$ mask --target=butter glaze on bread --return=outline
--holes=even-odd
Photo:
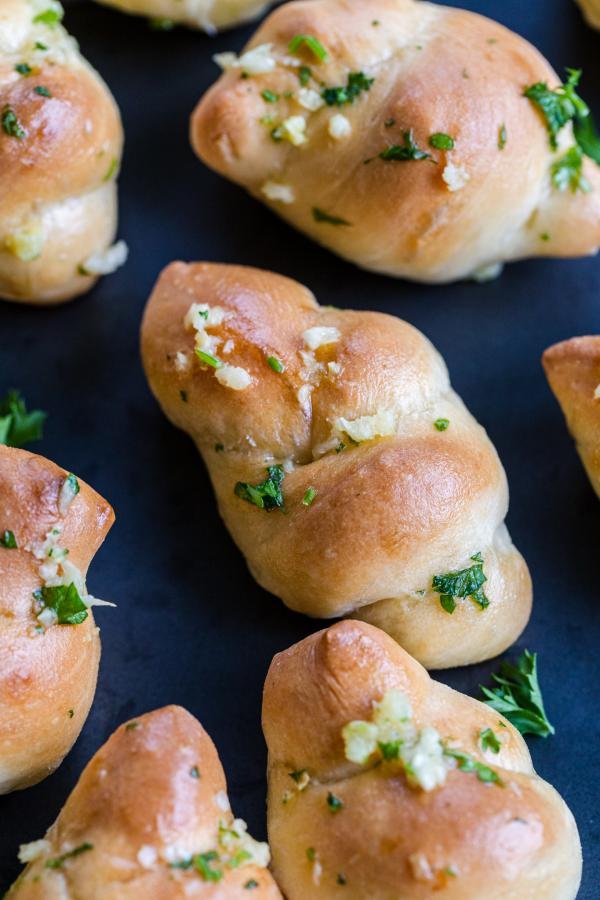
[[[91,610],[86,620],[78,625],[56,625],[40,631],[33,607],[33,592],[40,588],[39,561],[27,547],[41,542],[59,518],[59,492],[68,473],[43,457],[1,445],[0,450],[0,537],[7,530],[14,532],[18,548],[8,549],[0,545],[0,793],[29,786],[48,776],[61,762],[72,746],[85,722],[94,695],[100,655],[100,641]],[[69,549],[69,559],[84,574],[114,520],[112,508],[84,482],[79,481],[80,491],[73,500],[64,518],[61,545]]]
[[[503,717],[481,703],[430,679],[425,670],[383,632],[361,622],[345,621],[309,637],[274,658],[264,686],[263,727],[269,751],[268,825],[275,877],[288,900],[347,898],[354,900],[419,900],[436,896],[456,900],[574,900],[581,876],[581,851],[575,820],[557,791],[535,774],[524,739]],[[482,783],[475,773],[449,769],[445,782],[429,792],[409,786],[403,771],[386,762],[359,766],[346,759],[341,729],[350,721],[370,719],[374,703],[391,690],[399,690],[409,698],[417,728],[434,727],[444,740],[450,739],[473,759],[495,769],[504,784]],[[498,754],[481,748],[480,731],[490,727],[502,742]],[[295,789],[290,773],[305,770],[310,780],[302,790]],[[327,798],[331,792],[343,805],[333,814]],[[307,848],[313,848],[313,860],[307,858]],[[341,873],[346,884],[337,883]]]
[[[307,287],[267,271],[226,265],[173,263],[163,272],[147,305],[142,328],[142,356],[149,384],[168,418],[195,440],[210,473],[222,517],[258,582],[291,608],[316,617],[328,618],[351,614],[380,625],[428,667],[440,668],[468,663],[498,655],[519,636],[530,614],[531,584],[527,568],[503,525],[509,499],[505,475],[491,442],[451,388],[443,360],[422,333],[393,316],[320,307]],[[209,332],[219,339],[216,355],[251,378],[248,388],[236,391],[218,382],[218,371],[203,365],[194,353],[194,336],[183,324],[192,303],[205,303],[224,312],[225,320]],[[470,600],[459,600],[453,616],[444,611],[431,587],[433,576],[473,565],[469,558],[482,553],[489,606],[483,610]],[[266,465],[283,463],[285,512],[257,508],[233,493],[237,481],[257,483],[264,479]],[[339,416],[353,421],[381,413],[390,417],[393,433],[354,444],[334,427]],[[317,379],[307,369],[305,330],[315,328],[337,328],[340,340],[314,350]],[[275,373],[266,360],[272,355],[286,367]],[[450,423],[446,431],[437,431],[433,423],[444,416]],[[302,502],[311,486],[317,494],[309,507]]]
[[[411,0],[310,0],[286,3],[273,12],[253,36],[247,49],[269,44],[278,64],[273,71],[241,79],[241,68],[228,70],[200,101],[191,120],[191,140],[197,154],[208,166],[247,189],[290,223],[341,256],[367,269],[426,282],[445,282],[485,272],[502,262],[532,256],[577,256],[595,253],[600,245],[600,170],[587,159],[583,170],[594,189],[588,194],[559,191],[551,187],[550,168],[557,155],[551,151],[544,119],[522,91],[540,80],[556,88],[561,80],[535,48],[497,23],[467,11]],[[375,80],[370,89],[343,106],[323,106],[312,113],[298,104],[299,69],[289,64],[288,44],[295,35],[315,35],[330,55],[323,64],[304,46],[294,58],[312,69],[311,89],[345,85],[350,72],[361,72]],[[386,146],[403,144],[402,133],[411,130],[418,147],[436,159],[388,163],[376,157]],[[272,127],[298,114],[307,118],[306,142],[299,146],[271,138]],[[328,132],[333,115],[343,114],[352,128],[350,136],[336,140]],[[428,138],[439,131],[455,139],[455,149],[449,152],[431,149]],[[287,202],[265,196],[273,184],[291,189],[293,200]],[[347,225],[314,220],[313,207],[346,221]],[[570,125],[560,135],[561,152],[575,143]],[[266,103],[260,93],[266,88],[280,97],[276,103]],[[501,126],[507,130],[504,149],[499,148]],[[459,189],[450,189],[460,183],[464,172],[469,180]]]
[[[123,12],[169,20],[175,23],[203,30],[210,34],[216,31],[249,21],[261,15],[271,4],[271,0],[208,0],[96,0],[105,5],[115,7]]]
[[[123,137],[118,109],[106,85],[78,51],[77,45],[60,24],[49,26],[32,20],[47,8],[54,9],[56,4],[24,0],[2,0],[0,7],[0,110],[10,109],[24,135],[19,138],[0,127],[0,296],[9,300],[44,304],[66,301],[90,289],[97,277],[83,274],[79,269],[92,257],[105,254],[114,239],[117,221],[117,176],[121,157]],[[22,76],[14,66],[26,64],[33,72]],[[40,95],[35,88],[47,89],[51,96]],[[48,49],[36,48],[38,42]]]
[[[595,491],[600,497],[600,393],[596,397],[596,390],[600,384],[600,336],[584,336],[570,339],[554,345],[544,352],[542,360],[546,376],[566,418],[567,425],[576,443],[577,449]]]
[[[253,897],[263,900],[280,900],[281,895],[267,869],[245,860],[236,868],[230,868],[215,860],[206,860],[212,870],[220,868],[224,874],[219,881],[204,880],[197,871],[168,866],[192,853],[205,853],[218,845],[220,822],[229,829],[235,823],[227,800],[225,776],[214,744],[196,719],[179,706],[167,706],[121,725],[90,761],[44,841],[25,846],[23,855],[34,857],[7,896],[21,900],[173,900],[198,896],[207,900]],[[92,847],[66,860],[60,867],[50,868],[47,862],[86,844]],[[258,883],[253,889],[244,887],[250,880]]]

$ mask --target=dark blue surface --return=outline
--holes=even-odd
[[[168,425],[148,392],[139,362],[138,327],[145,301],[160,268],[175,258],[238,262],[269,268],[307,283],[322,303],[395,312],[421,328],[444,354],[456,389],[491,436],[507,469],[511,490],[510,530],[532,571],[535,593],[533,618],[518,646],[538,651],[547,710],[557,729],[556,737],[528,741],[537,771],[556,786],[576,814],[586,857],[580,900],[598,898],[600,791],[598,785],[600,642],[597,558],[600,541],[600,506],[586,480],[538,361],[544,348],[556,340],[582,333],[600,333],[600,260],[566,262],[536,261],[509,266],[500,280],[484,286],[467,283],[430,289],[358,271],[295,233],[240,190],[207,171],[189,150],[186,121],[197,99],[218,75],[210,54],[241,47],[253,29],[239,29],[214,39],[191,32],[154,33],[142,22],[85,2],[70,8],[65,22],[110,85],[121,107],[128,139],[121,181],[121,233],[131,248],[130,263],[82,300],[57,309],[37,310],[0,303],[0,396],[8,386],[20,386],[30,403],[50,412],[44,440],[31,448],[82,476],[114,505],[118,521],[90,569],[90,592],[117,601],[118,609],[97,612],[104,645],[99,684],[91,715],[76,746],[57,773],[36,787],[0,799],[0,889],[7,886],[19,870],[16,855],[19,843],[41,837],[58,812],[87,760],[123,719],[167,703],[181,703],[199,717],[216,742],[227,773],[233,806],[257,836],[265,836],[265,750],[260,727],[261,686],[272,655],[321,625],[290,612],[256,585],[218,518],[207,476],[191,442]],[[557,68],[583,66],[583,93],[600,115],[600,34],[587,29],[570,0],[464,0],[459,4],[499,19],[534,42]],[[473,695],[497,661],[436,676]]]

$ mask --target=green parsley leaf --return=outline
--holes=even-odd
[[[301,66],[298,72],[298,76],[301,86],[306,86],[312,76],[312,72],[310,68],[304,65],[305,66]]]
[[[566,83],[551,91],[546,82],[538,82],[525,89],[524,96],[537,106],[545,117],[551,148],[555,151],[558,147],[557,136],[559,132],[568,122],[577,117],[586,118],[589,114],[589,108],[576,92],[582,74],[581,70],[567,69],[568,79]]]
[[[25,444],[42,438],[44,421],[47,414],[39,410],[28,412],[24,401],[18,391],[9,391],[6,397],[0,400],[0,444],[17,447],[21,447]]]
[[[341,106],[348,103],[352,104],[359,95],[364,91],[368,91],[374,82],[375,78],[368,78],[362,71],[349,73],[345,87],[327,87],[322,90],[321,96],[328,106]]]
[[[56,858],[50,859],[46,861],[45,866],[47,868],[56,869],[61,868],[66,860],[76,857],[83,853],[93,849],[94,845],[88,842],[85,842],[80,845]]]
[[[445,755],[455,759],[457,762],[457,768],[463,772],[476,774],[478,779],[485,783],[495,783],[502,787],[503,783],[497,772],[486,765],[475,760],[471,757],[461,751],[446,747],[443,751]]]
[[[255,879],[249,879],[244,885],[244,889],[251,890],[249,889],[254,889],[259,887],[259,882]]]
[[[139,723],[136,721],[131,721],[125,725],[125,730],[128,731],[136,730],[139,726]]]
[[[223,362],[216,357],[202,350],[196,348],[195,352],[199,359],[206,364],[216,369],[223,367]]]
[[[317,494],[316,488],[309,487],[306,491],[303,497],[302,503],[306,506],[310,506],[313,502]]]
[[[584,154],[600,165],[600,135],[595,125],[591,114],[583,117],[579,117],[575,119],[573,124],[575,137],[578,144]]]
[[[190,776],[195,779],[199,779],[200,777],[200,772],[198,766],[194,765],[190,770]]]
[[[261,93],[261,95],[266,102],[270,103],[274,103],[278,101],[279,95],[272,91],[268,89],[264,89]]]
[[[175,22],[171,19],[164,17],[156,17],[148,20],[148,24],[151,30],[160,31],[172,31],[175,27]]]
[[[317,222],[322,222],[334,225],[350,226],[351,223],[343,218],[328,214],[328,213],[317,207],[313,207],[312,210],[313,219]]]
[[[61,22],[64,15],[64,10],[61,8],[50,8],[33,17],[33,24],[44,24],[53,27],[57,25]]]
[[[484,609],[489,605],[489,600],[481,586],[488,580],[483,571],[483,562],[480,552],[471,557],[475,564],[462,570],[434,576],[432,582],[432,587],[434,591],[440,594],[440,603],[445,612],[452,613],[456,607],[455,598],[463,598],[468,597]]]
[[[45,586],[35,591],[33,595],[35,600],[42,605],[40,612],[44,609],[49,608],[53,610],[57,617],[57,625],[74,625],[81,624],[88,616],[88,611],[75,586],[72,582],[71,584],[50,587]]]
[[[40,41],[36,41],[34,45],[36,49],[43,51],[47,51],[48,50],[48,46],[44,44],[44,43]]]
[[[404,161],[432,159],[430,154],[420,149],[414,141],[412,131],[411,130],[403,132],[404,145],[393,145],[386,148],[379,154],[379,158],[385,161]]]
[[[378,747],[384,759],[388,761],[395,760],[399,758],[401,742],[400,740],[395,740],[397,741],[378,742]]]
[[[293,37],[289,43],[288,47],[289,53],[297,53],[301,47],[306,46],[321,62],[325,62],[328,58],[328,52],[318,39],[312,35],[306,35],[298,34]]]
[[[316,857],[316,851],[314,847],[310,847],[306,849],[306,855],[308,860],[312,862],[315,861]]]
[[[583,153],[579,145],[574,145],[551,166],[551,176],[553,185],[560,191],[564,191],[570,189],[573,194],[580,190],[583,193],[588,193],[592,188],[583,173]]]
[[[337,813],[343,808],[344,804],[342,800],[334,795],[333,793],[329,792],[327,796],[327,805],[332,813]]]
[[[441,150],[452,150],[455,146],[455,140],[449,135],[439,132],[432,134],[429,138],[429,145],[433,148]]]
[[[80,486],[78,481],[76,477],[73,473],[69,473],[65,480],[69,485],[73,497],[77,495],[80,491]]]
[[[39,85],[34,88],[34,92],[38,95],[46,98],[50,98],[53,96],[50,90],[46,86]]]
[[[17,549],[18,547],[14,533],[10,530],[5,530],[1,536],[0,534],[0,546],[2,546],[6,549]]]
[[[20,74],[25,77],[29,76],[33,71],[31,67],[28,63],[20,63],[15,66],[15,70]]]
[[[214,446],[215,453],[216,452],[223,452],[224,450],[225,449],[223,444],[221,443],[216,443]]]
[[[117,158],[113,158],[110,163],[108,168],[103,178],[103,182],[107,182],[111,180],[118,172],[119,164]],[[207,310],[205,318],[206,318],[208,314]]]
[[[267,468],[267,478],[262,482],[255,485],[243,482],[237,482],[234,489],[236,496],[262,509],[271,510],[275,508],[283,508],[284,500],[281,488],[285,473],[282,465],[272,465]]]
[[[438,418],[434,423],[435,429],[441,432],[445,431],[449,427],[450,421],[446,418]]]
[[[489,750],[496,754],[500,752],[501,748],[501,743],[491,728],[487,728],[480,731],[480,743],[483,750]]]
[[[14,111],[10,106],[6,105],[2,109],[1,121],[2,127],[5,133],[9,136],[20,140],[26,137],[27,135],[26,131],[22,128]]]
[[[289,775],[294,781],[297,784],[301,782],[307,773],[307,769],[300,769],[302,770],[297,770],[289,773]]]
[[[172,868],[177,868],[186,870],[193,868],[198,872],[205,881],[217,882],[221,880],[224,872],[220,869],[213,869],[211,863],[219,860],[219,854],[215,851],[209,851],[205,853],[196,854],[183,860],[168,864]]]
[[[539,235],[539,236],[542,241],[546,242],[550,240],[550,235],[548,232],[544,232]]]
[[[285,369],[284,365],[277,357],[273,356],[267,356],[267,363],[276,373],[281,374]]]
[[[505,147],[507,142],[507,130],[505,124],[503,124],[499,127],[498,134],[498,149],[502,151]]]
[[[486,704],[496,711],[502,714],[523,734],[529,733],[545,737],[556,732],[548,720],[545,711],[537,674],[537,654],[525,650],[514,666],[505,660],[501,665],[499,674],[491,676],[498,686],[491,688],[480,686]]]

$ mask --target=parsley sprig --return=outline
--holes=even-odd
[[[20,447],[29,442],[41,439],[43,432],[43,424],[47,414],[40,410],[27,411],[25,402],[18,391],[11,390],[4,399],[0,399],[0,444],[16,447]]]
[[[483,610],[489,605],[489,601],[483,589],[483,585],[487,580],[483,570],[483,559],[480,552],[470,558],[475,564],[462,570],[434,576],[432,580],[432,587],[434,591],[440,594],[440,604],[445,611],[452,614],[456,607],[456,598],[469,598]]]
[[[262,509],[271,510],[275,508],[283,508],[284,500],[281,488],[285,473],[282,465],[272,465],[267,468],[267,477],[264,481],[254,485],[246,482],[237,482],[234,489],[235,494],[242,499]]]
[[[501,665],[499,674],[491,676],[498,686],[491,688],[480,686],[486,704],[503,715],[523,734],[529,733],[545,737],[556,732],[546,716],[537,674],[537,654],[525,650],[514,665],[505,660]]]
[[[475,760],[467,754],[459,750],[447,747],[445,747],[443,754],[456,760],[459,771],[475,774],[480,781],[484,783],[495,783],[502,787],[503,783],[497,772],[488,766]]]
[[[361,70],[357,72],[350,72],[347,78],[347,82],[345,86],[331,87],[327,87],[322,90],[321,96],[327,105],[332,106],[342,106],[346,104],[352,104],[363,91],[369,91],[375,79],[367,77]]]
[[[57,617],[57,625],[74,625],[81,624],[88,616],[88,611],[75,586],[72,582],[68,585],[52,586],[45,586],[35,591],[33,595],[38,613],[47,608],[53,610]]]
[[[391,145],[379,153],[379,158],[385,161],[403,161],[432,159],[432,155],[420,149],[414,140],[412,130],[403,132],[403,145]]]

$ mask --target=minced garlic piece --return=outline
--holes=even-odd
[[[126,262],[129,253],[127,245],[122,239],[104,251],[96,253],[91,255],[84,261],[80,267],[81,274],[91,276],[112,274]]]
[[[442,177],[447,186],[449,191],[454,192],[464,188],[470,179],[470,176],[464,166],[456,165],[452,162],[448,162],[445,167],[442,173]]]
[[[362,765],[366,763],[371,755],[377,750],[377,744],[378,730],[375,724],[360,720],[355,720],[344,726],[342,733],[345,746],[345,756],[350,761]]]
[[[330,119],[328,125],[328,133],[336,140],[340,140],[349,136],[352,131],[352,126],[348,118],[342,114],[335,114]]]
[[[25,844],[21,844],[19,848],[18,857],[19,861],[24,864],[28,863],[50,852],[51,848],[51,842],[45,839],[40,839]]]
[[[598,384],[595,389],[594,394],[594,399],[600,399],[600,384]]]
[[[63,517],[67,514],[69,508],[74,499],[80,491],[79,485],[74,475],[70,474],[64,481],[59,492],[58,503],[59,514]]]
[[[157,862],[158,856],[156,848],[150,845],[143,845],[137,853],[137,857],[138,861],[143,868],[150,868]]]
[[[44,243],[44,233],[42,228],[39,224],[22,227],[12,232],[5,237],[4,242],[4,247],[13,255],[24,262],[30,262],[39,258],[42,254]]]
[[[282,184],[271,181],[267,181],[261,186],[261,191],[269,200],[283,202],[281,203],[290,204],[294,202],[295,198],[294,190],[290,185]]]
[[[421,882],[432,881],[434,877],[434,872],[425,854],[421,852],[408,855],[408,861],[414,880]]]
[[[224,364],[215,370],[215,377],[220,383],[227,387],[238,391],[246,389],[252,382],[252,378],[245,368],[233,366],[229,364]]]
[[[176,370],[182,372],[186,370],[189,366],[190,360],[186,353],[181,351],[177,351],[175,355],[175,362],[174,362]]]
[[[213,60],[225,71],[234,68],[241,69],[249,75],[254,75],[272,72],[276,66],[276,61],[271,52],[273,47],[273,43],[266,43],[250,49],[238,57],[235,53],[229,52],[217,54],[213,56]]]
[[[471,277],[478,283],[485,283],[497,279],[501,274],[504,267],[502,263],[492,263],[486,266],[482,266],[474,271]]]
[[[337,430],[345,432],[351,439],[358,443],[380,437],[390,436],[396,433],[396,427],[393,413],[389,410],[380,410],[375,415],[360,417],[354,420],[349,420],[343,417],[339,417],[336,421],[335,426]]]
[[[222,339],[217,336],[208,334],[207,329],[217,327],[223,323],[228,315],[225,309],[219,306],[210,306],[205,303],[193,303],[185,314],[183,322],[186,329],[195,331],[195,348],[213,356]]]
[[[293,115],[284,120],[277,129],[278,136],[283,140],[286,140],[294,146],[299,146],[307,142],[306,133],[306,119],[300,115]]]
[[[325,102],[319,93],[313,89],[302,87],[296,93],[295,98],[302,107],[310,111],[316,111],[325,105]]]
[[[334,361],[327,362],[327,367],[330,373],[335,375],[340,374],[342,368],[340,364]]]
[[[226,812],[230,810],[230,804],[227,793],[221,789],[214,797],[215,803],[221,811]]]
[[[240,865],[253,864],[265,869],[269,864],[271,858],[268,843],[256,841],[247,831],[247,826],[245,821],[241,819],[234,819],[232,826],[228,827],[221,823],[219,827],[219,846],[226,852],[221,856],[226,863],[228,858],[239,859],[240,852],[248,855],[241,861]]]
[[[305,344],[313,351],[325,345],[337,342],[341,336],[339,330],[334,327],[327,327],[315,326],[304,331],[302,336]]]

